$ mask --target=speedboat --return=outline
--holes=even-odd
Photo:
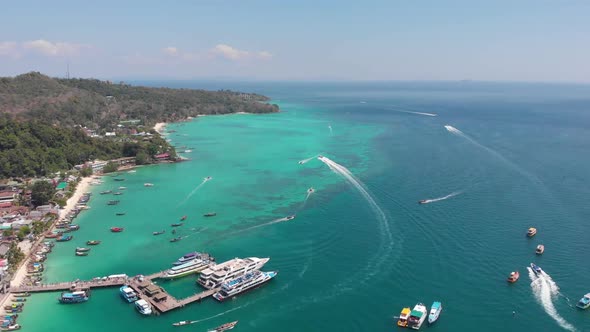
[[[175,323],[171,324],[174,326],[181,326],[191,324],[197,321],[180,321]]]
[[[113,195],[121,195],[124,193],[120,192],[117,192],[113,193]]]
[[[539,255],[543,254],[543,253],[545,249],[544,245],[540,244],[539,244],[536,249],[536,251],[535,251],[537,255]]]
[[[232,321],[234,322],[226,323],[212,330],[209,330],[209,332],[220,332],[228,330],[233,329],[238,322],[239,321]]]
[[[87,252],[82,252],[76,251],[75,254],[77,256],[88,256],[89,253]]]
[[[308,194],[314,193],[315,191],[316,190],[312,187],[311,187],[307,190]]]
[[[397,320],[397,325],[401,327],[407,327],[408,323],[408,319],[411,312],[411,308],[407,307],[405,308],[403,308],[400,314],[398,321]]]
[[[422,325],[426,319],[427,317],[427,310],[425,305],[421,303],[417,303],[413,309],[410,313],[410,317],[408,319],[408,326],[413,329],[419,330]]]
[[[171,224],[171,227],[178,227],[183,225],[185,223],[179,222],[181,223],[175,223]]]
[[[76,250],[78,252],[86,252],[91,250],[91,248],[79,247],[77,247]]]
[[[528,229],[527,233],[527,237],[532,237],[536,235],[537,231],[537,229],[533,227],[532,227]]]
[[[428,200],[419,200],[418,203],[421,204],[427,204],[428,202]]]
[[[582,309],[586,309],[590,307],[590,293],[588,293],[581,298],[576,305],[578,308]]]
[[[165,233],[165,230],[161,230],[163,231],[157,231],[153,232],[153,235],[160,235]]]
[[[111,232],[121,232],[125,229],[121,227],[112,227],[110,228]]]
[[[97,245],[101,243],[101,241],[97,240],[89,240],[91,241],[87,241],[86,244],[89,245]]]
[[[428,316],[428,320],[429,324],[432,324],[437,321],[443,308],[441,302],[434,301],[432,305]]]
[[[507,281],[511,283],[515,283],[519,278],[519,272],[517,271],[512,271],[507,279]]]
[[[296,215],[289,215],[291,216],[288,216],[287,215],[286,220],[290,220],[295,219]]]
[[[150,315],[152,314],[152,310],[148,302],[143,299],[140,299],[135,302],[135,306],[138,311],[139,312],[143,315]]]
[[[211,217],[216,216],[216,212],[209,212],[205,214],[204,213],[204,217]]]
[[[122,186],[117,189],[119,190],[125,190],[128,188],[126,187]]]
[[[212,177],[211,176],[207,176],[207,177],[203,179],[206,181],[208,181],[212,179]]]
[[[177,242],[183,239],[182,238],[180,235],[179,237],[173,238],[169,241],[172,242]]]
[[[535,274],[537,274],[537,275],[542,273],[543,272],[541,268],[533,263],[530,264],[530,265]]]
[[[151,183],[150,183],[144,183],[145,188],[146,187],[151,187],[155,185]]]

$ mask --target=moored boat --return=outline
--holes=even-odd
[[[540,244],[539,244],[536,249],[535,252],[538,256],[539,255],[543,254],[545,249],[544,245]]]
[[[75,254],[77,256],[88,256],[89,253],[87,252],[82,252],[76,251]]]
[[[16,297],[29,297],[30,295],[30,293],[26,292],[24,293],[14,293],[13,295]]]
[[[179,223],[175,223],[171,224],[171,227],[178,227],[183,225],[185,223],[181,222]]]
[[[79,247],[77,247],[76,250],[78,252],[86,252],[91,250],[91,248]]]
[[[24,303],[12,303],[14,304],[4,306],[5,311],[6,310],[9,310],[16,309],[24,307]]]
[[[151,183],[150,183],[144,183],[145,188],[146,187],[151,187],[155,185]]]
[[[586,309],[590,307],[590,293],[586,294],[580,299],[576,305],[576,307],[580,308],[581,309]]]
[[[428,323],[431,324],[432,324],[437,321],[442,311],[442,306],[441,302],[436,301],[432,304],[428,317]]]
[[[68,236],[63,235],[58,238],[56,238],[56,241],[59,242],[64,242],[69,241],[74,237],[71,235],[66,235]]]
[[[411,308],[407,307],[405,308],[403,308],[400,314],[398,321],[397,320],[397,325],[401,327],[407,327],[408,323],[408,319],[411,312]]]
[[[208,331],[209,332],[220,332],[233,329],[238,322],[239,321],[234,321],[232,322],[226,323],[220,326]]]
[[[120,287],[120,294],[123,299],[130,303],[137,301],[139,298],[137,294],[132,288],[127,285],[123,285],[125,286]]]
[[[170,242],[177,242],[182,240],[182,236],[180,236],[170,239]]]
[[[271,258],[248,257],[243,259],[237,258],[218,264],[211,266],[200,273],[197,283],[206,288],[210,289],[218,287],[224,282],[245,273],[262,268]]]
[[[113,195],[121,195],[124,193],[120,192],[114,192]]]
[[[98,245],[102,242],[98,240],[90,240],[85,243],[88,245]]]
[[[140,300],[135,301],[135,306],[139,313],[140,313],[143,315],[150,315],[152,314],[152,310],[151,307],[148,302],[142,299],[138,299]]]
[[[112,193],[112,190],[108,190],[104,191],[101,191],[100,194],[103,195]]]
[[[180,220],[181,221],[183,221],[187,219],[187,216],[185,215],[181,217]]]
[[[107,202],[107,205],[115,205],[119,204],[120,201],[118,200],[111,200]]]
[[[114,181],[119,181],[117,182],[124,181],[126,180],[123,178],[114,178]]]
[[[216,212],[207,212],[209,213],[205,213],[204,216],[205,217],[211,217],[216,216]]]
[[[181,265],[190,261],[196,258],[201,258],[202,254],[198,252],[191,252],[189,253],[188,253],[179,258],[177,261],[173,263],[174,266],[179,265]]]
[[[542,273],[543,272],[541,268],[533,263],[530,264],[530,265],[534,273],[537,274],[537,275]]]
[[[519,278],[519,272],[517,271],[512,271],[507,279],[507,281],[511,283],[515,283]]]
[[[111,232],[121,232],[125,229],[121,227],[112,227],[110,228]]]
[[[427,317],[427,310],[425,305],[421,303],[417,303],[419,304],[416,304],[412,311],[411,310],[410,316],[408,319],[408,326],[413,329],[419,330],[422,325],[426,319]]]
[[[166,279],[173,279],[200,272],[209,267],[212,262],[211,257],[207,254],[203,254],[197,258],[195,258],[188,262],[181,265],[175,266],[165,271],[163,278]]]
[[[13,331],[18,330],[22,327],[18,324],[12,324],[14,325],[9,325],[5,327],[1,327],[0,330],[5,331]]]
[[[153,232],[153,235],[160,235],[165,233],[165,230],[161,230],[163,231],[157,231]]]
[[[122,216],[126,214],[126,212],[120,212],[116,213],[116,216]]]
[[[60,303],[67,304],[71,304],[84,302],[88,300],[90,296],[90,291],[88,290],[81,290],[83,291],[66,292],[62,292],[60,297],[58,299]]]
[[[526,237],[532,237],[536,235],[537,231],[537,229],[533,227],[529,228],[526,235],[528,236]]]
[[[70,230],[79,230],[80,226],[78,225],[69,225],[68,228]]]
[[[15,302],[25,302],[28,300],[25,298],[13,298],[12,301]]]
[[[274,278],[279,273],[276,271],[272,271],[266,272],[255,270],[241,275],[233,279],[231,279],[223,283],[220,290],[212,296],[217,300],[222,301],[231,298],[247,291],[258,287]]]

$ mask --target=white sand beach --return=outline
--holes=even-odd
[[[159,122],[161,123],[156,123],[154,127],[154,130],[159,133],[162,134],[165,127],[167,123],[163,122]]]
[[[81,179],[77,186],[75,191],[71,198],[68,199],[64,208],[60,210],[59,217],[60,219],[65,217],[70,212],[74,209],[77,203],[84,193],[88,191],[92,177],[86,177]]]

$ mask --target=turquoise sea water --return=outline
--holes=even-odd
[[[278,276],[263,287],[221,304],[211,299],[156,317],[141,317],[130,304],[122,302],[116,289],[94,290],[90,302],[78,305],[58,305],[55,293],[33,295],[18,321],[28,331],[174,331],[171,323],[182,320],[203,320],[181,329],[202,332],[228,321],[239,320],[236,331],[397,331],[394,318],[403,307],[440,300],[445,308],[437,324],[422,330],[443,331],[528,331],[590,330],[590,314],[571,307],[584,294],[590,291],[590,267],[587,263],[590,165],[590,87],[573,85],[465,83],[387,83],[333,84],[321,83],[142,82],[173,87],[226,88],[258,92],[271,96],[284,110],[280,114],[201,117],[190,122],[169,125],[167,135],[180,150],[191,149],[188,162],[139,168],[136,173],[123,173],[124,183],[106,177],[103,185],[95,188],[90,210],[78,217],[81,228],[70,242],[58,244],[48,259],[45,280],[52,282],[122,273],[131,275],[152,273],[164,269],[182,254],[195,250],[210,252],[219,261],[248,256],[271,257],[264,270],[279,270]],[[185,297],[198,290],[193,276],[161,284],[176,297]],[[103,240],[87,257],[74,257],[73,250],[91,239]],[[189,217],[177,233],[186,237],[178,243],[169,243],[171,227],[183,214]],[[127,186],[119,206],[106,206],[107,201],[115,197],[97,192]],[[548,273],[532,284],[526,267],[533,261]],[[320,154],[341,165],[329,166],[314,157],[303,165],[297,162]],[[509,286],[504,279],[515,269],[522,275],[517,283]],[[453,197],[424,205],[417,204],[417,200],[443,197],[454,193]],[[535,226],[540,233],[532,239],[524,237],[527,227]],[[541,242],[547,247],[544,256],[535,256],[534,249]],[[275,222],[290,213],[298,215],[294,221]],[[111,226],[126,227],[123,233],[108,232]],[[218,213],[214,218],[201,217],[210,210]],[[166,235],[152,236],[151,232],[166,229]],[[143,187],[144,182],[154,183],[154,188]],[[317,190],[307,198],[310,186]]]

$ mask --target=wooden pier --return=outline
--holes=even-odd
[[[195,302],[199,302],[220,290],[220,288],[216,288],[203,291],[182,299],[178,299],[167,293],[165,289],[158,285],[153,283],[153,280],[163,277],[164,271],[145,276],[129,278],[130,277],[123,277],[103,278],[87,281],[75,280],[77,281],[48,284],[44,284],[37,286],[28,286],[14,287],[7,290],[11,293],[25,293],[61,291],[72,291],[86,289],[110,287],[121,286],[126,284],[130,286],[140,297],[148,302],[157,310],[157,314],[167,312],[177,308],[180,308]]]

